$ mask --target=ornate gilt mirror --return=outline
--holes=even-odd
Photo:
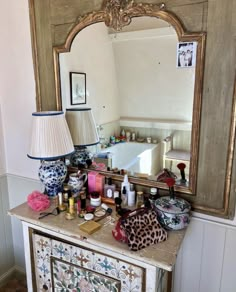
[[[64,110],[69,107],[74,107],[70,103],[69,72],[74,71],[87,73],[87,105],[93,109],[96,122],[100,129],[100,138],[105,138],[105,134],[109,133],[107,139],[113,132],[117,135],[123,130],[133,132],[141,137],[151,136],[155,143],[154,148],[158,149],[159,169],[157,168],[144,179],[135,172],[129,172],[130,176],[135,183],[148,186],[154,185],[165,189],[165,184],[156,182],[156,175],[163,167],[163,158],[165,143],[165,137],[172,137],[176,148],[182,147],[190,152],[190,162],[187,166],[188,183],[176,186],[177,191],[195,195],[198,157],[200,120],[205,40],[205,32],[188,33],[184,28],[180,20],[173,14],[165,10],[164,4],[137,4],[132,1],[106,0],[100,11],[89,13],[79,18],[77,23],[70,32],[64,45],[54,47],[54,59],[57,107]],[[181,47],[191,44],[195,46],[194,64],[183,69],[176,59]],[[111,84],[114,80],[111,75],[116,75],[116,86],[120,89],[115,93],[114,86],[111,90]],[[111,60],[107,60],[107,55],[112,55],[113,72],[110,67]],[[141,169],[138,174],[144,174]],[[89,59],[93,60],[89,65]],[[78,105],[82,107],[86,105]]]

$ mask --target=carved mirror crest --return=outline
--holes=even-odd
[[[196,194],[197,165],[198,161],[199,141],[200,120],[202,89],[205,42],[206,35],[202,32],[187,32],[179,19],[173,14],[165,9],[165,5],[149,4],[142,3],[138,4],[133,1],[123,0],[107,0],[103,2],[102,9],[99,11],[89,13],[79,18],[67,38],[65,44],[59,47],[54,47],[54,63],[55,73],[56,91],[57,105],[58,111],[62,109],[61,83],[60,68],[60,53],[70,52],[73,40],[83,30],[92,25],[100,23],[105,23],[106,26],[116,32],[120,32],[126,27],[130,25],[135,18],[148,17],[159,19],[166,22],[170,26],[172,26],[177,36],[178,42],[184,42],[191,43],[196,42],[196,59],[192,109],[191,128],[190,155],[189,178],[189,183],[186,185],[176,185],[175,187],[176,191],[189,194]],[[146,186],[156,186],[162,188],[166,188],[165,183],[158,183],[154,180],[143,179],[136,177],[131,177],[132,181],[135,183]],[[119,179],[119,175],[114,177]]]

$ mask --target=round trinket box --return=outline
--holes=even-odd
[[[190,214],[191,206],[186,200],[179,198],[172,198],[169,196],[159,197],[155,202],[155,207],[157,214],[158,219],[160,223],[165,229],[170,230],[179,230],[185,228],[189,224],[190,220]]]

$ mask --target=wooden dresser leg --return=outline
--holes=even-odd
[[[172,290],[172,275],[173,273],[172,272],[168,272],[167,277],[167,292],[171,292]]]

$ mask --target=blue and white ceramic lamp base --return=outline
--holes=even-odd
[[[42,161],[40,166],[38,176],[39,174],[40,181],[44,184],[45,188],[45,193],[50,197],[54,196],[58,194],[58,192],[62,190],[63,183],[66,177],[67,173],[67,168],[64,163],[64,162],[60,160],[55,160],[57,161]]]

